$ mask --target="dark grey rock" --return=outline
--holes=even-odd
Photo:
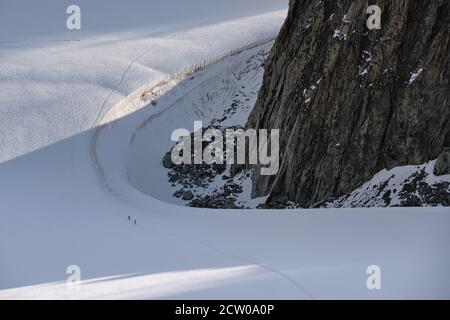
[[[194,197],[193,193],[190,191],[185,191],[182,196],[182,199],[186,201],[192,200]]]
[[[439,155],[436,161],[434,169],[434,174],[438,176],[449,174],[450,174],[450,149],[446,149]]]
[[[408,179],[408,183],[404,184],[402,189],[399,193],[399,197],[401,201],[401,206],[406,207],[439,206],[437,205],[447,206],[450,195],[450,182],[442,182],[431,184],[427,184],[426,179],[427,175],[424,169],[412,174]]]
[[[192,171],[192,166],[184,165],[181,168],[180,172],[181,174],[185,174],[188,173],[191,169]]]
[[[184,191],[183,190],[179,190],[175,192],[174,195],[176,198],[181,198],[183,195]]]
[[[173,163],[171,157],[171,152],[167,152],[164,157],[163,160],[163,166],[168,169],[172,168],[173,167]]]
[[[269,203],[276,195],[283,195],[307,208],[314,203],[347,194],[369,180],[381,169],[410,164],[421,164],[436,158],[444,147],[450,147],[450,82],[450,1],[437,0],[423,1],[402,1],[380,0],[376,1],[383,11],[381,30],[368,30],[366,26],[368,1],[350,0],[322,1],[302,1],[290,0],[288,16],[266,63],[264,81],[256,104],[248,120],[247,127],[257,129],[280,129],[280,170],[276,176],[262,176],[255,170],[252,196],[269,195]],[[423,70],[411,84],[411,75]],[[346,36],[333,37],[335,30]],[[411,198],[410,203],[417,204],[416,199]]]

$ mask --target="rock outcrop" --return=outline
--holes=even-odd
[[[438,157],[434,168],[434,174],[438,176],[450,174],[450,148],[448,148],[442,152]]]
[[[280,129],[280,170],[276,176],[260,176],[257,169],[253,178],[253,196],[269,195],[268,202],[284,197],[307,208],[317,202],[345,195],[369,180],[380,170],[408,164],[421,164],[436,158],[450,143],[450,50],[450,0],[376,0],[372,1],[352,0],[318,1],[291,0],[289,14],[265,66],[265,78],[257,101],[246,127],[258,129]],[[377,4],[382,9],[381,30],[369,30],[366,25],[368,5]]]

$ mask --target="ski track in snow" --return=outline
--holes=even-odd
[[[147,49],[136,57],[130,61],[130,62],[122,74],[119,81],[118,81],[116,86],[113,88],[111,90],[108,94],[105,99],[102,103],[100,107],[97,115],[94,122],[91,126],[91,128],[95,128],[99,124],[101,117],[102,113],[104,112],[105,106],[107,102],[110,98],[113,93],[115,93],[122,84],[124,81],[125,77],[127,73],[138,60],[150,52],[153,48],[152,46],[151,48]],[[176,36],[177,34],[175,33],[171,35],[164,38],[167,40],[170,39]]]
[[[277,275],[291,283],[302,292],[301,293],[300,298],[307,297],[313,299],[312,295],[300,284],[282,272],[272,267],[243,256],[234,254],[210,245],[207,242],[191,237],[176,235],[165,234],[168,235],[185,239],[196,242],[205,247],[229,257],[233,258],[258,266],[270,273]],[[118,198],[120,197],[109,184],[98,158],[97,153],[97,147],[98,137],[103,131],[103,126],[96,128],[96,129],[91,142],[92,144],[91,153],[93,164],[99,178],[99,182],[103,189]],[[259,43],[253,44],[241,49],[235,50],[235,52],[227,56],[212,60],[217,61],[229,59],[230,55],[238,55],[247,50],[251,50],[255,48],[259,50],[264,46],[267,53],[267,44],[273,43],[273,39],[268,41],[262,41],[263,44]],[[169,109],[173,108],[174,104],[179,103],[183,98],[181,97],[174,103],[143,121],[139,127],[140,130],[150,124],[151,120],[156,118]],[[232,84],[233,90],[224,90],[229,99],[236,92],[237,88],[235,81],[227,81],[228,85]],[[171,79],[157,85],[159,87],[169,86],[170,91],[170,82],[176,79]],[[241,71],[241,75],[249,72],[251,68],[248,60],[246,65],[247,69]],[[136,133],[135,130],[129,142],[132,142]],[[150,88],[146,88],[145,91],[153,91],[155,87]],[[146,101],[147,107],[151,105],[153,101]],[[98,125],[102,123],[102,119],[99,119]],[[209,66],[210,65],[205,65],[205,72]],[[137,57],[130,65],[139,59]],[[197,73],[193,73],[193,77],[197,76]],[[196,88],[187,88],[191,91]],[[122,81],[126,71],[125,71],[121,80]],[[178,81],[187,80],[183,78]],[[241,121],[246,120],[244,116]],[[146,93],[140,93],[141,96]],[[203,114],[202,110],[197,110],[199,111]],[[168,90],[162,89],[163,92]],[[255,80],[253,76],[251,80]],[[159,97],[155,96],[155,100]],[[240,91],[241,95],[244,92]],[[146,53],[139,55],[141,56]],[[162,170],[162,168],[157,169]]]

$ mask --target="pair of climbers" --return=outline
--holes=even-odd
[[[135,218],[133,223],[135,226],[137,222]],[[128,216],[128,221],[131,221],[131,216]]]

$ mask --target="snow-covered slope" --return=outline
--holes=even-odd
[[[184,71],[191,64],[248,44],[260,42],[275,35],[284,18],[282,12],[276,11],[260,14],[269,3],[257,0],[247,15],[228,22],[221,19],[200,28],[180,30],[174,38],[166,39],[160,34],[147,39],[138,33],[135,40],[118,34],[113,41],[101,40],[57,45],[40,43],[37,48],[27,50],[24,44],[1,46],[1,119],[2,159],[11,159],[0,164],[0,298],[95,298],[275,298],[302,299],[325,298],[450,298],[450,283],[447,273],[450,266],[449,239],[450,216],[444,208],[423,208],[282,210],[202,210],[178,206],[164,201],[169,191],[160,159],[172,143],[166,134],[173,127],[188,127],[196,117],[211,117],[220,113],[230,91],[218,90],[211,104],[193,104],[193,99],[206,83],[222,83],[228,70],[237,70],[261,48],[255,47],[221,61],[187,78],[182,77]],[[379,265],[382,272],[382,290],[368,290],[366,269],[369,265]],[[65,286],[67,266],[79,265],[83,282],[79,289]],[[69,54],[71,48],[81,49]],[[177,72],[179,77],[168,77]]]
[[[256,100],[263,75],[263,63],[274,41],[270,41],[251,48],[247,48],[242,52],[233,55],[184,80],[172,83],[167,86],[172,89],[159,97],[155,98],[156,107],[141,111],[139,115],[135,115],[129,120],[123,119],[113,126],[103,135],[112,140],[116,154],[112,157],[106,152],[101,152],[109,158],[118,158],[117,148],[119,136],[124,137],[124,125],[128,126],[130,132],[128,141],[124,141],[125,145],[121,152],[127,153],[127,177],[131,183],[142,192],[163,201],[182,205],[187,203],[171,195],[180,188],[178,184],[172,187],[167,178],[168,170],[161,167],[161,161],[163,156],[174,143],[169,140],[174,129],[183,128],[193,132],[194,121],[202,121],[204,128],[210,124],[219,125],[225,127],[235,125],[243,126]],[[203,195],[210,194],[223,183],[222,174],[216,177],[208,188],[196,188],[192,189],[195,195]],[[251,188],[247,188],[246,199],[250,199]],[[116,188],[120,188],[124,183],[116,183]],[[112,172],[116,172],[118,168],[110,169],[110,177]],[[157,185],[154,181],[161,181]]]
[[[346,208],[363,207],[378,207],[399,206],[410,207],[433,206],[450,206],[450,175],[435,176],[433,172],[435,166],[436,160],[420,165],[411,165],[392,168],[391,170],[383,170],[375,175],[372,179],[347,195],[331,201],[321,204],[321,206],[328,207],[342,207]]]
[[[33,11],[34,19],[27,20],[29,1],[1,1],[0,20],[3,26],[0,41],[0,116],[3,121],[0,127],[0,160],[5,161],[89,129],[114,105],[141,86],[152,83],[197,63],[262,39],[274,37],[287,11],[281,9],[287,5],[282,1],[247,1],[242,10],[236,8],[236,1],[218,1],[214,3],[218,11],[213,10],[209,18],[202,19],[198,17],[202,10],[207,10],[211,5],[211,1],[197,0],[190,2],[177,0],[163,1],[133,1],[129,4],[112,4],[108,1],[80,1],[83,22],[81,31],[69,32],[65,27],[65,6],[59,1],[46,0],[48,6],[36,5],[38,12]],[[41,27],[33,25],[37,16],[46,21],[61,21],[61,33],[49,39],[45,23]],[[10,17],[24,19],[22,27]],[[161,18],[173,14],[165,24],[161,24]],[[31,35],[37,33],[32,39],[27,39],[27,29]],[[60,10],[60,16],[53,16],[54,10]],[[112,20],[122,14],[122,20]],[[18,32],[4,34],[5,30]]]

